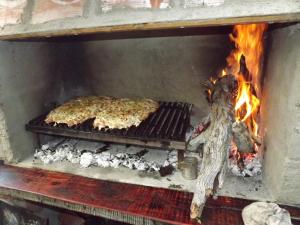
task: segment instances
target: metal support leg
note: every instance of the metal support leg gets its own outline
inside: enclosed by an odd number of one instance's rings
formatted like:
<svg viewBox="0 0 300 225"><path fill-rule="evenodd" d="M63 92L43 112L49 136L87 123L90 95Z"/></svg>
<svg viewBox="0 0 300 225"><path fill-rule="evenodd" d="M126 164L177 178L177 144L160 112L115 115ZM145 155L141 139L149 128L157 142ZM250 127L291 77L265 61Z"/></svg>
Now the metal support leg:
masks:
<svg viewBox="0 0 300 225"><path fill-rule="evenodd" d="M37 143L39 148L41 148L42 147L40 135L41 134L37 133Z"/></svg>
<svg viewBox="0 0 300 225"><path fill-rule="evenodd" d="M177 154L178 160L177 165L178 169L182 169L180 168L181 166L182 161L183 163L184 157L184 151L180 150L177 150Z"/></svg>

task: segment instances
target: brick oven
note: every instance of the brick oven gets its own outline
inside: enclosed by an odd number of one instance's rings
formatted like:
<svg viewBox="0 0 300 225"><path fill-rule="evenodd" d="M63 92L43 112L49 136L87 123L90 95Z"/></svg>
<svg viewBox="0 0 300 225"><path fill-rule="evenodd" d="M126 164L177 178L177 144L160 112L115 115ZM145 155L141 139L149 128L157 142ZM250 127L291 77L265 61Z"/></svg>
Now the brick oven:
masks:
<svg viewBox="0 0 300 225"><path fill-rule="evenodd" d="M209 112L210 108L203 84L222 71L226 64L226 58L236 46L229 38L235 24L264 24L268 27L263 36L264 53L261 62L259 126L259 159L258 172L234 172L234 167L227 171L223 186L215 195L220 200L209 199L204 214L204 221L213 221L209 208L217 215L216 204L233 207L242 206L251 201L269 201L296 207L300 206L300 94L298 90L300 86L300 2L295 0L261 1L245 0L243 4L235 0L216 1L168 0L157 1L63 0L2 0L0 4L0 158L0 196L8 196L18 199L31 201L79 212L134 224L152 224L158 221L173 224L191 224L189 217L189 207L197 180L187 180L183 175L179 164L187 156L196 157L200 168L202 154L188 150L188 141L192 131ZM71 128L64 125L53 126L44 123L45 116L54 108L75 97L91 95L130 98L149 98L159 102L160 108L139 126L124 130L115 129L98 131L93 129L90 121ZM150 171L138 170L136 165L116 168L105 166L99 158L94 159L94 163L103 166L92 166L93 162L83 165L79 154L77 164L68 162L67 157L46 163L36 157L39 150L62 146L62 144L75 146L83 153L101 154L109 149L110 161L120 153L142 157ZM156 200L157 208L148 209L150 199L161 199L163 207ZM160 165L166 165L166 160L172 166L172 171L159 170ZM292 216L298 219L297 209L290 207ZM174 211L166 213L167 206ZM228 198L238 199L238 204ZM170 157L176 157L175 161L170 162ZM241 224L228 222L222 224Z"/></svg>

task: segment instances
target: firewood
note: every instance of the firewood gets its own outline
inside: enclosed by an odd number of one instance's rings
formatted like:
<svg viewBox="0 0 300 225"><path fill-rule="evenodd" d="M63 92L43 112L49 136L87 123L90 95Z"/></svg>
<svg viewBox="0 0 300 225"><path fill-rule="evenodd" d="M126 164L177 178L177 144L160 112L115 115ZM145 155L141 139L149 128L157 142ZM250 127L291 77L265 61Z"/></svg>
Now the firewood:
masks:
<svg viewBox="0 0 300 225"><path fill-rule="evenodd" d="M255 153L255 144L260 146L260 140L252 134L246 124L242 121L236 122L234 116L234 108L232 104L235 97L236 99L237 81L233 75L226 75L208 83L205 86L209 88L208 92L208 99L211 106L210 113L206 122L208 126L204 131L197 136L192 138L189 142L188 147L189 150L196 150L203 143L203 158L199 175L191 207L191 218L200 220L203 208L208 197L212 194L213 190L216 190L215 183L218 183L218 188L222 187L228 167L229 154L231 147L233 141L236 145L238 150L241 154L246 153ZM251 82L251 77L246 65L245 57L241 55L240 64L240 71L244 76L247 82ZM255 96L256 94L253 86L251 91ZM243 167L243 161L241 161L240 166Z"/></svg>
<svg viewBox="0 0 300 225"><path fill-rule="evenodd" d="M200 144L204 144L203 151L203 159L195 190L191 208L191 218L200 220L201 214L207 198L213 193L215 179L218 175L218 187L221 188L223 184L225 175L227 170L227 162L229 154L231 142L233 138L232 124L234 123L234 110L232 104L233 94L236 87L236 79L231 75L226 76L218 79L211 91L211 98L212 102L210 116L209 115L210 123L208 128L202 133L190 141L188 148L193 149L197 148Z"/></svg>
<svg viewBox="0 0 300 225"><path fill-rule="evenodd" d="M200 144L203 144L203 158L199 175L191 207L191 218L200 220L201 216L206 200L214 191L223 186L224 180L228 167L228 162L232 141L234 141L239 151L246 153L254 152L254 143L258 143L256 138L252 135L244 122L235 122L234 113L234 109L232 103L235 97L236 81L233 75L228 75L218 79L210 90L210 100L211 108L209 116L202 120L202 124L209 124L209 126L201 133L189 141L188 148L190 150L194 150L198 148ZM217 182L219 184L215 187Z"/></svg>
<svg viewBox="0 0 300 225"><path fill-rule="evenodd" d="M240 152L247 153L253 153L255 152L254 145L255 142L253 140L252 136L251 136L249 131L248 128L244 122L240 121L241 122L237 122L233 123L232 128L233 136L233 140L237 147Z"/></svg>

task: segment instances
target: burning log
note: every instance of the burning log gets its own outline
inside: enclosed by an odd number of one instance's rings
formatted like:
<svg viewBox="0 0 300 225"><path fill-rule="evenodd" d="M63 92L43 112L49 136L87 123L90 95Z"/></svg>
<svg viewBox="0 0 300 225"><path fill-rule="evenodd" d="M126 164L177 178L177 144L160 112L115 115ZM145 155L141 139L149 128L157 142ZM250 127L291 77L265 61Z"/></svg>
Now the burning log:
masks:
<svg viewBox="0 0 300 225"><path fill-rule="evenodd" d="M229 162L229 154L232 146L236 147L237 151L241 151L236 155L238 160L238 167L243 169L244 165L243 157L255 150L259 144L258 135L258 125L257 121L258 117L260 102L257 92L260 92L260 66L263 53L263 36L267 26L266 24L254 24L250 25L235 25L233 31L230 35L230 39L234 42L235 47L226 59L227 65L220 76L217 80L212 80L207 86L208 101L211 105L211 110L208 122L202 123L202 127L207 129L201 130L200 134L190 140L188 148L191 150L197 149L200 144L203 144L203 159L199 176L191 207L191 218L196 218L200 219L205 202L208 196L211 195L217 179L219 188L222 187Z"/></svg>
<svg viewBox="0 0 300 225"><path fill-rule="evenodd" d="M210 126L202 133L189 142L189 148L196 149L200 144L204 144L203 151L203 159L191 207L191 218L196 219L196 218L200 219L207 197L212 194L214 184L216 176L218 175L219 187L223 185L224 178L227 168L227 162L232 136L232 125L234 121L234 112L232 102L233 95L236 84L236 82L233 76L226 76L217 80L211 92L210 98L212 103L209 117L210 121Z"/></svg>
<svg viewBox="0 0 300 225"><path fill-rule="evenodd" d="M234 122L232 125L233 140L237 147L240 152L247 153L254 153L255 151L254 146L254 142L252 137L249 132L249 130L245 123L243 122Z"/></svg>
<svg viewBox="0 0 300 225"><path fill-rule="evenodd" d="M235 122L234 113L233 100L236 96L234 95L237 84L235 77L231 75L220 77L210 88L210 95L211 111L205 123L209 125L202 133L190 140L188 149L193 150L197 149L200 144L204 144L203 149L203 159L191 207L191 218L196 219L200 219L206 200L213 192L216 176L218 183L218 188L221 188L223 184L225 175L228 168L228 159L232 140L236 141L237 146L244 152L253 152L253 142L246 125L242 122Z"/></svg>

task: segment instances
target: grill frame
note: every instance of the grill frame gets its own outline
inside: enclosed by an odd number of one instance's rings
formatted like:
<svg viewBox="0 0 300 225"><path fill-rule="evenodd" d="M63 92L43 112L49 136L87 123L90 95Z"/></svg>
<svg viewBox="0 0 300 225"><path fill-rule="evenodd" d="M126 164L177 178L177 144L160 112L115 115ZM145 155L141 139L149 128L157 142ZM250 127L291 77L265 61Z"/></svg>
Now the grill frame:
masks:
<svg viewBox="0 0 300 225"><path fill-rule="evenodd" d="M25 126L26 130L39 134L44 134L54 136L59 136L97 141L110 142L124 144L129 144L155 148L183 150L186 150L186 142L185 138L186 132L190 124L190 116L193 105L188 103L178 102L159 102L160 105L157 111L153 113L137 127L133 126L127 129L101 129L100 131L92 127L92 119L80 124L69 128L66 124L59 124L55 127L54 124L46 124L44 120L47 114L42 115L32 120L27 124Z"/></svg>

